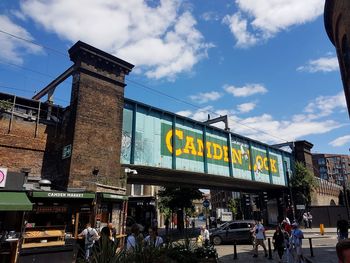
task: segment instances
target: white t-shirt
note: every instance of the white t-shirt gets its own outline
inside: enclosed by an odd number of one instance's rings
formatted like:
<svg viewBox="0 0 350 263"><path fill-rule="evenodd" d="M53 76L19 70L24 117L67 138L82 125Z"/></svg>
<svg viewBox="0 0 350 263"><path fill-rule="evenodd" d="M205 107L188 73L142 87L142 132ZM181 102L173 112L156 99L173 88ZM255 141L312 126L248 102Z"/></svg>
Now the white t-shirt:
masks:
<svg viewBox="0 0 350 263"><path fill-rule="evenodd" d="M263 225L261 224L257 224L255 228L256 238L257 239L261 240L265 239L265 234L264 236L265 229Z"/></svg>
<svg viewBox="0 0 350 263"><path fill-rule="evenodd" d="M97 231L93 228L90 227L85 229L81 232L80 236L81 235L83 235L85 238L85 244L88 244L89 243L88 238L88 232L93 240L93 244L99 237Z"/></svg>
<svg viewBox="0 0 350 263"><path fill-rule="evenodd" d="M162 246L163 242L163 239L159 236L157 236L155 241L154 244L151 244L151 240L152 241L150 236L148 235L144 240L147 245L154 245L154 247L158 247Z"/></svg>
<svg viewBox="0 0 350 263"><path fill-rule="evenodd" d="M206 229L205 229L201 231L202 233L201 232L203 239L204 240L209 240L209 231Z"/></svg>

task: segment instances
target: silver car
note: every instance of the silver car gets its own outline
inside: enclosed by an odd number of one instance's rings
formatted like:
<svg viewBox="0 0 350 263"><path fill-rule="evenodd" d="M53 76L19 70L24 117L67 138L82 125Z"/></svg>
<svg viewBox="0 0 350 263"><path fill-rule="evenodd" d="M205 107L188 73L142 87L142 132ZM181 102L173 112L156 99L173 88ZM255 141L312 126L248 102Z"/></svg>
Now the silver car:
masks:
<svg viewBox="0 0 350 263"><path fill-rule="evenodd" d="M223 243L227 243L237 241L244 241L251 242L252 240L252 231L254 227L255 223L253 220L236 220L238 221L233 221L226 223L218 228L212 229L209 230L210 234L210 238L214 245L219 245Z"/></svg>

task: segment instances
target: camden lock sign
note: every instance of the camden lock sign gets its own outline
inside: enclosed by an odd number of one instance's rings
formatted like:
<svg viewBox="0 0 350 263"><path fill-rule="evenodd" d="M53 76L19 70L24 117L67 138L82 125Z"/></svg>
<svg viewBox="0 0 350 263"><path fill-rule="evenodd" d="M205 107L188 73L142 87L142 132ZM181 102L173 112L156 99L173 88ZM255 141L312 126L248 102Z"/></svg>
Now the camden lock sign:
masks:
<svg viewBox="0 0 350 263"><path fill-rule="evenodd" d="M204 148L205 146L207 161L211 163L224 166L228 166L229 160L229 149L227 141L216 138L209 135L206 136L206 144L203 143L203 135L193 131L177 128L173 131L172 126L164 123L161 124L161 135L162 141L160 154L170 156L175 152L176 157L179 158L194 160L203 162ZM251 171L252 167L251 166L250 158L253 158L253 170L268 174L271 169L272 176L280 177L280 173L278 167L278 158L271 154L269 159L267 156L266 151L256 149L249 150L249 146L233 142L231 142L231 150L232 162L235 168ZM172 145L173 137L175 137L175 146Z"/></svg>

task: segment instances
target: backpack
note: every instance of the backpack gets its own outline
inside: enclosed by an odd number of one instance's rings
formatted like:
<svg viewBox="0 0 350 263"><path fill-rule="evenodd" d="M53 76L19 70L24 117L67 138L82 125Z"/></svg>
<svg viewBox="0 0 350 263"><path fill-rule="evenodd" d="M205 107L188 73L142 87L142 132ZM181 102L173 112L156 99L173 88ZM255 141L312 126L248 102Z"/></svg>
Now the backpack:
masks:
<svg viewBox="0 0 350 263"><path fill-rule="evenodd" d="M94 235L89 232L91 231L87 230L87 234L86 239L87 244L90 245L94 243ZM92 231L95 229L90 230Z"/></svg>

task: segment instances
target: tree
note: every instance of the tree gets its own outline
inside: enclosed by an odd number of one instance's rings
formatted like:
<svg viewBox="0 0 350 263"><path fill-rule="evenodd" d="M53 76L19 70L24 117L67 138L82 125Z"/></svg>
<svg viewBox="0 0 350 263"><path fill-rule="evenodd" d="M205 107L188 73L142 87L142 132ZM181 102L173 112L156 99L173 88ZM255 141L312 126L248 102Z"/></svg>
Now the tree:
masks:
<svg viewBox="0 0 350 263"><path fill-rule="evenodd" d="M182 230L184 225L183 222L183 212L185 208L193 208L193 203L192 205L193 200L200 199L202 198L202 192L195 188L183 187L165 187L164 189L159 191L158 194L160 200L159 203L159 208L166 216L170 214L175 211L177 211L178 217L178 223L177 225L179 230Z"/></svg>
<svg viewBox="0 0 350 263"><path fill-rule="evenodd" d="M240 199L230 199L227 205L227 206L231 213L232 212L233 219L236 220L237 218L238 213L239 209Z"/></svg>
<svg viewBox="0 0 350 263"><path fill-rule="evenodd" d="M314 176L306 167L302 162L296 162L295 165L295 169L294 173L291 178L290 183L294 201L295 204L303 204L307 206L311 204L311 193L317 186L317 182Z"/></svg>

